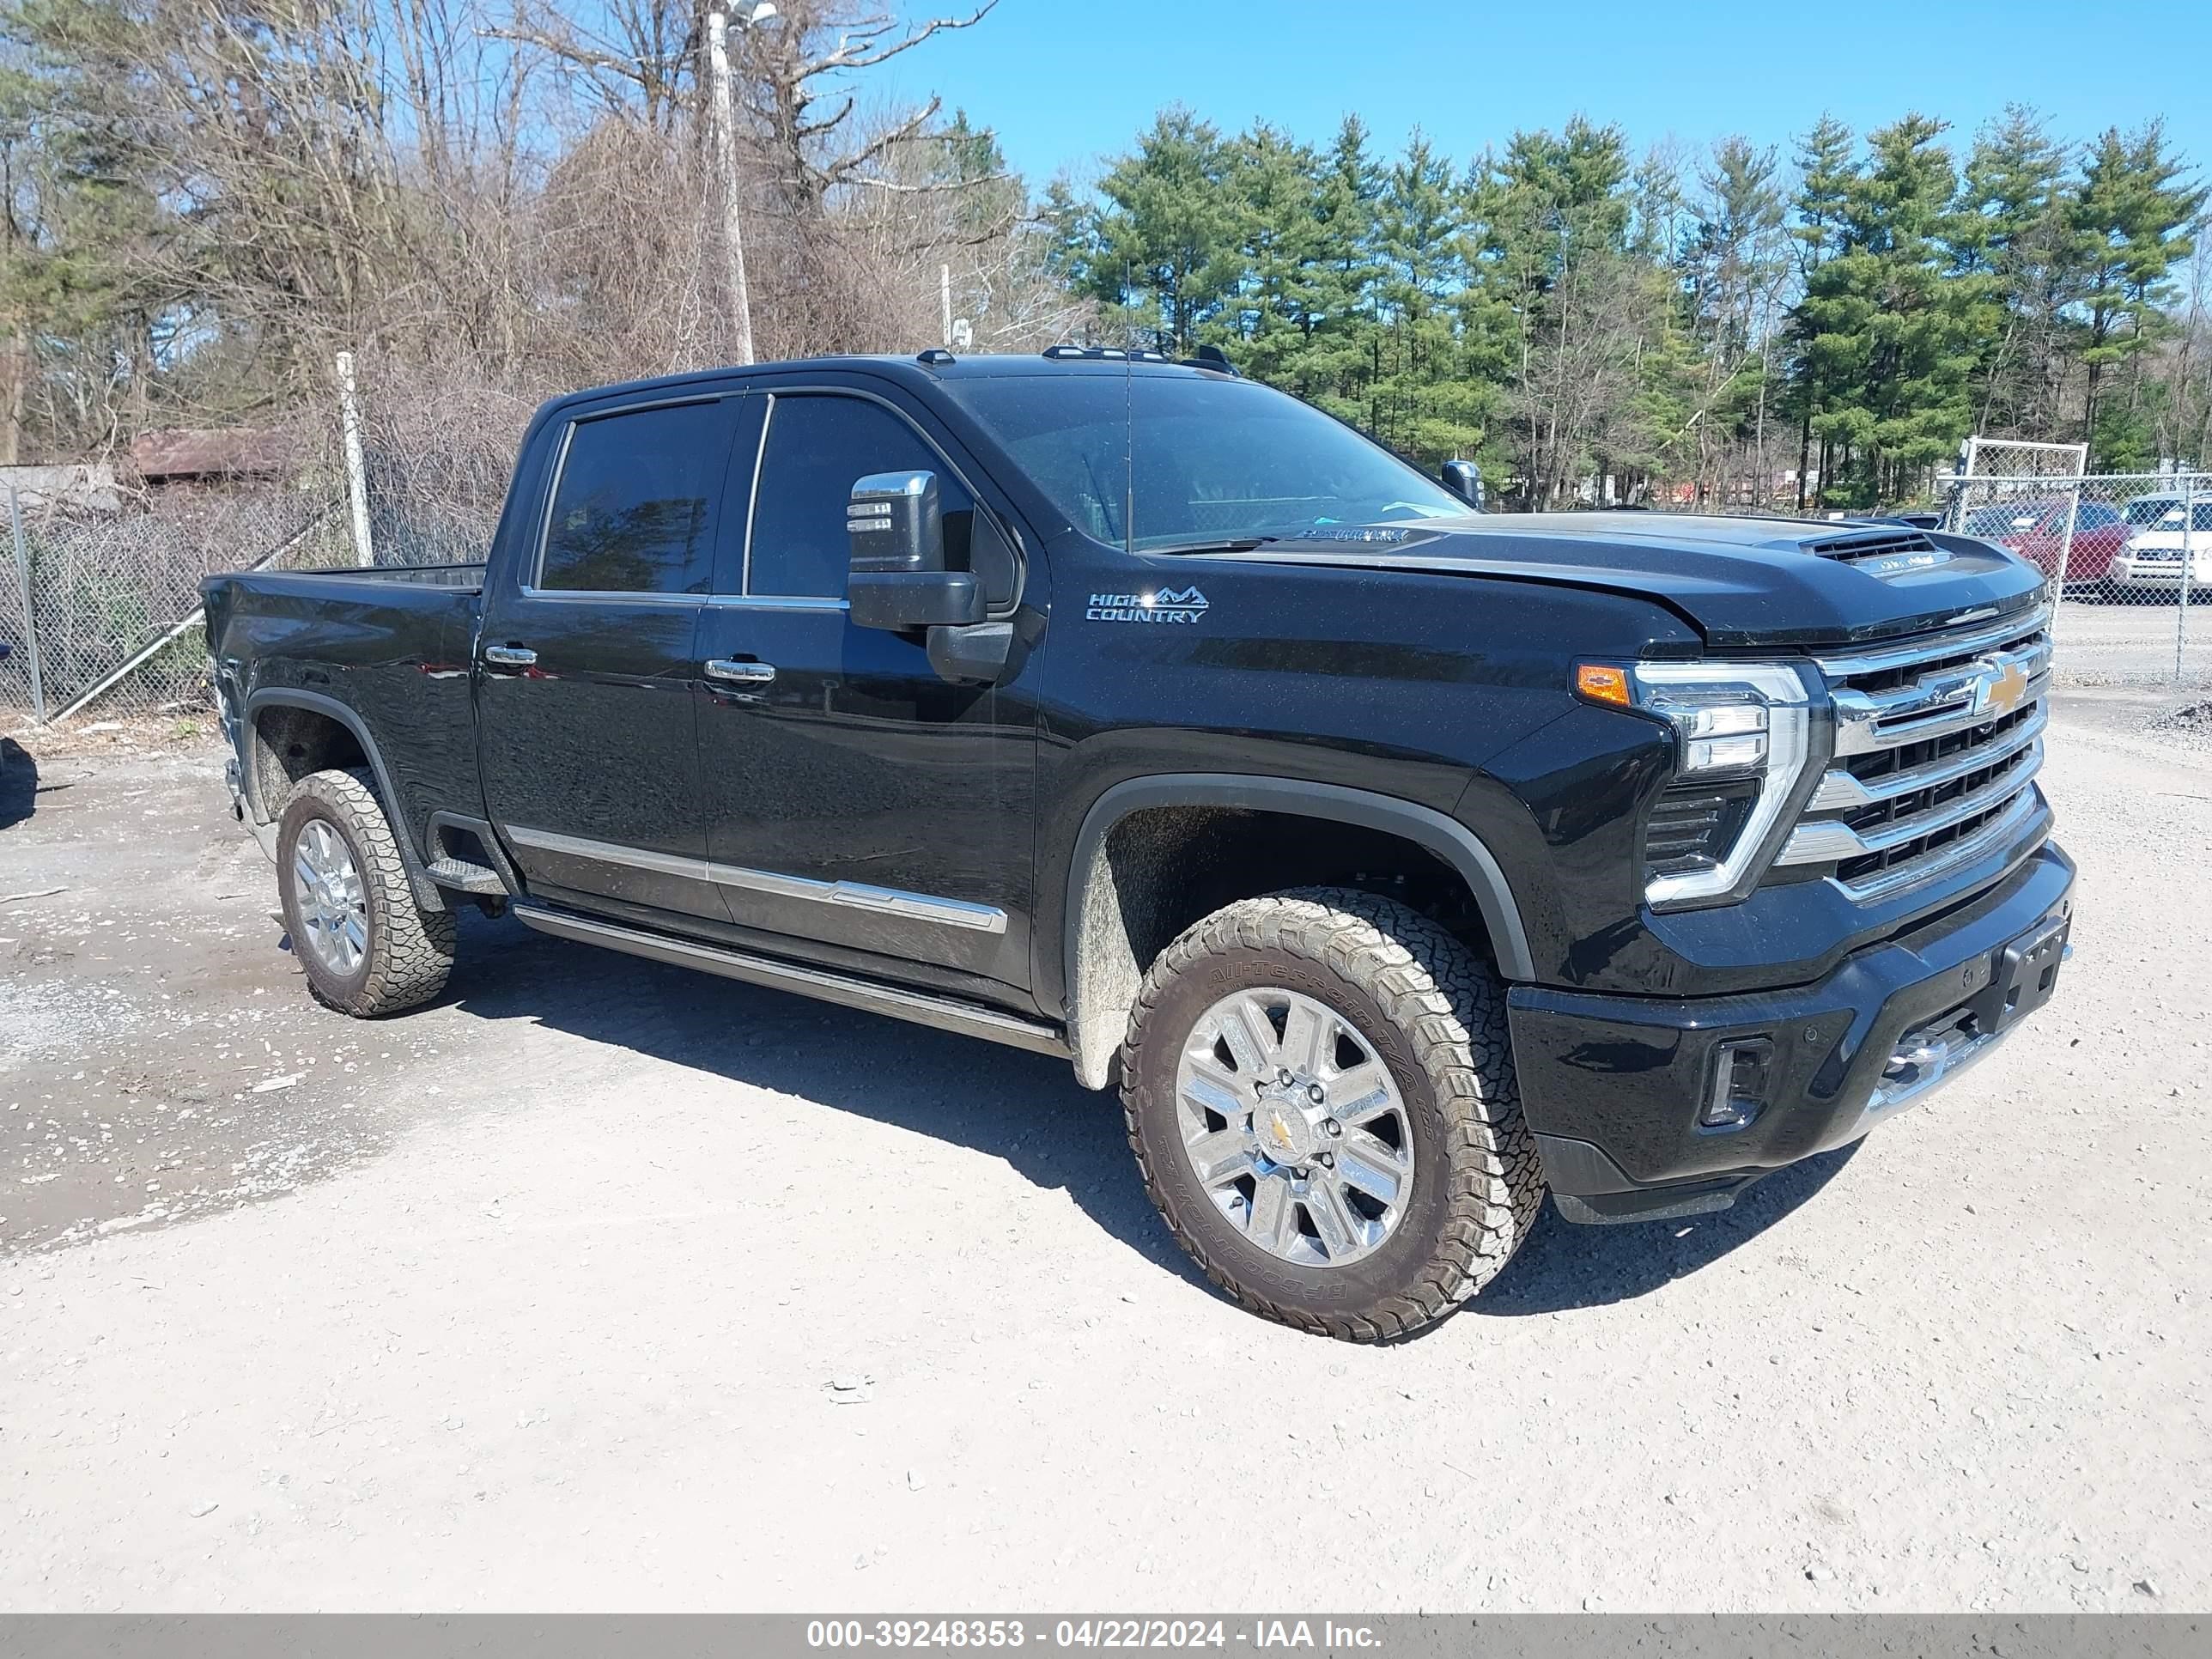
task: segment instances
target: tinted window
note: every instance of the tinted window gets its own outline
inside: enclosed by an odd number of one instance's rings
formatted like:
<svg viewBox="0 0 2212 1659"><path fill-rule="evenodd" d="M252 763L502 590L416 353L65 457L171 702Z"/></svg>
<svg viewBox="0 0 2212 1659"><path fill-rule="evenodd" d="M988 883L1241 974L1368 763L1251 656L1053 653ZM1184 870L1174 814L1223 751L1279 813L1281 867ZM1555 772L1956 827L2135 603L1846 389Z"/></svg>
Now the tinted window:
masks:
<svg viewBox="0 0 2212 1659"><path fill-rule="evenodd" d="M2110 527L2119 521L2119 514L2116 509L2100 505L2084 503L2079 507L2076 529L2100 529Z"/></svg>
<svg viewBox="0 0 2212 1659"><path fill-rule="evenodd" d="M711 585L715 510L729 454L730 408L719 402L644 409L578 422L572 431L555 495L538 586L547 590L705 593Z"/></svg>
<svg viewBox="0 0 2212 1659"><path fill-rule="evenodd" d="M786 394L776 397L770 416L750 541L748 592L759 595L842 598L846 591L850 553L845 513L853 484L862 475L925 469L937 474L949 568L965 568L973 501L939 456L904 419L878 404L856 398Z"/></svg>

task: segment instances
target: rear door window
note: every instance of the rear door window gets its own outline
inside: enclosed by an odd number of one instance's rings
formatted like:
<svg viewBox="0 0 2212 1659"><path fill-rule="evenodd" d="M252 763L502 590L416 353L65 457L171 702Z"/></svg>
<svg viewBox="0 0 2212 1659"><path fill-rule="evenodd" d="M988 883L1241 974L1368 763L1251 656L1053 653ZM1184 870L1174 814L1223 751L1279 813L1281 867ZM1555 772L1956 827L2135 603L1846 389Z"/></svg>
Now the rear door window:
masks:
<svg viewBox="0 0 2212 1659"><path fill-rule="evenodd" d="M704 595L712 585L716 526L729 461L734 399L714 400L622 411L579 421L572 427L554 491L536 587L546 591Z"/></svg>

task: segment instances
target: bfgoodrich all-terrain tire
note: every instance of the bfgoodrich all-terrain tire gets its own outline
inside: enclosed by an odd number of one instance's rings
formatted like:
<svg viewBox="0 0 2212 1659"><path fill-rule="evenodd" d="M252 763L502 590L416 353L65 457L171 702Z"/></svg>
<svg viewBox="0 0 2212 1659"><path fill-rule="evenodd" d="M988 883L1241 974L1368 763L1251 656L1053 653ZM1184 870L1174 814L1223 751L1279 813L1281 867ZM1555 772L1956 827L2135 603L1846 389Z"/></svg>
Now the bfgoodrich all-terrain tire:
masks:
<svg viewBox="0 0 2212 1659"><path fill-rule="evenodd" d="M294 947L316 1000L349 1016L370 1018L404 1011L436 996L445 985L456 951L456 918L445 908L426 910L419 907L391 825L364 772L330 769L301 780L280 820L277 846L278 878L283 916Z"/></svg>
<svg viewBox="0 0 2212 1659"><path fill-rule="evenodd" d="M1142 982L1121 1058L1126 1121L1148 1191L1176 1237L1216 1284L1252 1312L1312 1332L1362 1342L1405 1336L1446 1316L1496 1276L1534 1224L1543 1191L1538 1158L1519 1109L1500 983L1473 952L1435 923L1394 901L1352 890L1307 890L1237 902L1202 920L1164 951Z"/></svg>

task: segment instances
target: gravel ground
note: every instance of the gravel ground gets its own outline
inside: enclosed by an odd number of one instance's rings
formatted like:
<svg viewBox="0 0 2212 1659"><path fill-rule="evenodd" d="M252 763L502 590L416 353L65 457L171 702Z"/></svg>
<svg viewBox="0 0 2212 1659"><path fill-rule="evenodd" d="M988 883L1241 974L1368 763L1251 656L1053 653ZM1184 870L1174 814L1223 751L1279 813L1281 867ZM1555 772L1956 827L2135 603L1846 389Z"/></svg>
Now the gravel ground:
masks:
<svg viewBox="0 0 2212 1659"><path fill-rule="evenodd" d="M2203 1609L2212 1605L2212 1437L2206 1423L2212 1151L2207 1097L2212 750L2153 728L2181 700L2118 689L2065 696L2046 775L2082 874L2074 962L2058 1000L1970 1079L1860 1146L1773 1178L1723 1217L1609 1231L1544 1220L1523 1254L1468 1312L1408 1345L1360 1350L1269 1327L1225 1305L1171 1251L1139 1187L1109 1100L1077 1090L1064 1065L477 923L447 999L400 1021L355 1024L314 1008L278 942L270 872L224 814L215 755L11 757L0 792L0 1599L9 1609L665 1608Z"/></svg>
<svg viewBox="0 0 2212 1659"><path fill-rule="evenodd" d="M2212 605L2194 599L2185 609L2171 595L2121 594L2100 601L2069 600L2061 605L2054 629L2065 674L2076 682L2149 688L2179 677L2197 688L2212 687Z"/></svg>

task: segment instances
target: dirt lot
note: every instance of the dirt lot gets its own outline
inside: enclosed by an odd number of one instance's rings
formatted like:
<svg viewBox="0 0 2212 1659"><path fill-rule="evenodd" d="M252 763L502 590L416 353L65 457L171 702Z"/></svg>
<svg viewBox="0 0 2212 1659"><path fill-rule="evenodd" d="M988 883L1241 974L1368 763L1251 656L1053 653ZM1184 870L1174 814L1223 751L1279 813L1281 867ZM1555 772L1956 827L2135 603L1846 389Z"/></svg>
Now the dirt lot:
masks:
<svg viewBox="0 0 2212 1659"><path fill-rule="evenodd" d="M215 754L11 756L0 803L0 1607L27 1608L997 1608L2202 1609L2212 1604L2207 1353L2212 1353L2212 749L2150 731L2154 695L2106 690L2064 700L2046 775L2082 873L2075 962L2054 1006L1967 1082L1860 1146L1769 1181L1734 1212L1691 1224L1587 1231L1555 1218L1473 1309L1414 1343L1364 1351L1297 1335L1235 1312L1186 1270L1144 1201L1108 1099L1079 1091L1062 1065L476 922L449 997L413 1018L361 1025L316 1010L279 944L270 871L224 814Z"/></svg>

